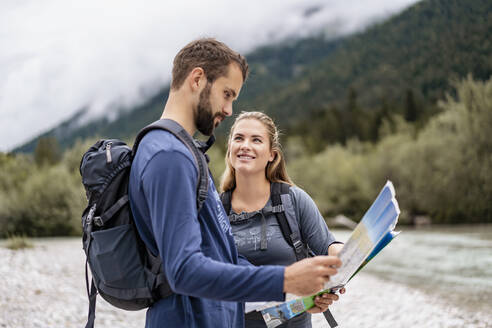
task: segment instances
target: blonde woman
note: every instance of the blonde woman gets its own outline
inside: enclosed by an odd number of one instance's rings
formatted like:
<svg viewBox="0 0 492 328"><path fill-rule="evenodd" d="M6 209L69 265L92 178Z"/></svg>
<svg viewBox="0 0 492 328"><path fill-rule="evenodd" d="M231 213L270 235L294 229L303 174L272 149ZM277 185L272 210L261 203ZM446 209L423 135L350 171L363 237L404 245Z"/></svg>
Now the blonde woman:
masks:
<svg viewBox="0 0 492 328"><path fill-rule="evenodd" d="M243 112L236 119L229 133L226 157L226 169L221 180L221 199L231 222L232 230L238 252L254 265L288 265L310 255L337 255L342 246L334 237L325 224L324 220L311 197L301 189L295 186L288 176L276 126L270 117L260 112ZM316 307L308 311L311 313L324 312L333 301L339 298L334 294L325 294L315 298ZM280 327L311 327L311 317L308 312L291 319ZM255 311L246 314L246 327L266 327L260 313Z"/></svg>

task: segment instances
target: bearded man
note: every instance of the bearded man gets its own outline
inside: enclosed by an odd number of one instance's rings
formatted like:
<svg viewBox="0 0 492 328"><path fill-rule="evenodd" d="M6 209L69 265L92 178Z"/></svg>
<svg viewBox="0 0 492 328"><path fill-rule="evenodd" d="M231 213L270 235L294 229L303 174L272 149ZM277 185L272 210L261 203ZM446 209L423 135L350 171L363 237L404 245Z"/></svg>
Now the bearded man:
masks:
<svg viewBox="0 0 492 328"><path fill-rule="evenodd" d="M162 259L163 271L174 294L161 299L148 309L145 327L244 327L243 301L284 301L286 292L301 295L308 295L319 291L340 264L340 260L333 256L322 256L303 260L289 266L254 266L238 256L228 219L210 176L207 197L199 213L196 206L197 202L196 188L198 179L198 169L189 149L171 133L163 130L152 130L142 139L132 164L129 189L130 204L139 234L149 250ZM200 39L187 44L176 56L173 63L171 90L161 118L172 120L178 124L191 136L198 130L205 135L211 135L220 122L232 114L232 105L239 95L242 86L248 75L248 65L244 57L215 39Z"/></svg>

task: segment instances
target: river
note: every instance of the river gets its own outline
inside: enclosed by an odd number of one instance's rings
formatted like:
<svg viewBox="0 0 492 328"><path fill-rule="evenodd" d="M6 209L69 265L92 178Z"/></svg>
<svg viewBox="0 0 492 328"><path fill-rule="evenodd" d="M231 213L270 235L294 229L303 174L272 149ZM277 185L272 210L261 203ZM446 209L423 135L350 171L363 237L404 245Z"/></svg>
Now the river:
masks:
<svg viewBox="0 0 492 328"><path fill-rule="evenodd" d="M472 312L477 311L492 312L492 225L482 225L478 226L455 226L420 229L402 228L402 233L371 262L367 266L364 271L378 277L402 284L433 294L438 294L444 299L457 304ZM350 233L344 232L340 236L346 239Z"/></svg>

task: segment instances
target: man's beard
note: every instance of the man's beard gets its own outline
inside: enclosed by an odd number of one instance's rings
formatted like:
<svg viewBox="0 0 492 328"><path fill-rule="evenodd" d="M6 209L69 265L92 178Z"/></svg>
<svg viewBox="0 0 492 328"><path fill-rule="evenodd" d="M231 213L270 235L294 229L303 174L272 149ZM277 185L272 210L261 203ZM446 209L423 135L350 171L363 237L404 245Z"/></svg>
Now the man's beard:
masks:
<svg viewBox="0 0 492 328"><path fill-rule="evenodd" d="M220 112L214 114L211 106L210 99L211 88L212 84L207 81L207 84L200 94L199 102L196 108L195 113L195 125L199 132L207 136L212 135L216 124L214 124L215 118L223 116Z"/></svg>

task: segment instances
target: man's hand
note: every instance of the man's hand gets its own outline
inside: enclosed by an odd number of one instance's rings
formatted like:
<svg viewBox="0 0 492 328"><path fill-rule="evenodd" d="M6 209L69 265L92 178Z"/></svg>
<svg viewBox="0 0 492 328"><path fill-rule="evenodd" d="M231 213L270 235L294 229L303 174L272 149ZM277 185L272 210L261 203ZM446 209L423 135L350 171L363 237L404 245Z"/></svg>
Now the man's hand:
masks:
<svg viewBox="0 0 492 328"><path fill-rule="evenodd" d="M336 268L341 267L341 262L339 258L335 256L316 256L316 257L304 259L285 268L284 277L284 292L294 294L300 296L306 296L314 294L323 289L325 282L329 281L331 275L335 275L337 272Z"/></svg>
<svg viewBox="0 0 492 328"><path fill-rule="evenodd" d="M339 243L333 243L329 246L328 251L328 255L333 256L337 256L339 252L340 252L344 245L345 244Z"/></svg>

